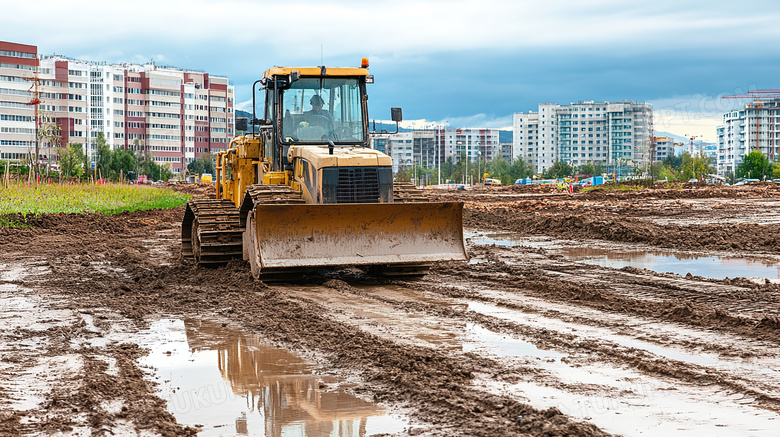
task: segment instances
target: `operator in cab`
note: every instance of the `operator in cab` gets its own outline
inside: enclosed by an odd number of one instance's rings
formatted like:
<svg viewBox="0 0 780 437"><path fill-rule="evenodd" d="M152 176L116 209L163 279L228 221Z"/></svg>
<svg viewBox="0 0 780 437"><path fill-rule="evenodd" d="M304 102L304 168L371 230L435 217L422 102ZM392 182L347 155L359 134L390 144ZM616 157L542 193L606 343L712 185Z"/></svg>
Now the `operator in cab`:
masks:
<svg viewBox="0 0 780 437"><path fill-rule="evenodd" d="M323 109L324 101L320 95L316 94L310 99L310 103L313 109L304 112L304 120L312 126L319 126L328 128L332 126L332 119L331 115L327 110Z"/></svg>

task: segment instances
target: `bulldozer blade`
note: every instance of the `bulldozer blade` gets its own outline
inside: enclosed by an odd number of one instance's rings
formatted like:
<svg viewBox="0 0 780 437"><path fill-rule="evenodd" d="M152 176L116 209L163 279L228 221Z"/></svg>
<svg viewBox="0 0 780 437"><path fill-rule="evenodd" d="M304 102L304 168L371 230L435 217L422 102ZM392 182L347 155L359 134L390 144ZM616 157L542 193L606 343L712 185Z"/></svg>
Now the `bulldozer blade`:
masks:
<svg viewBox="0 0 780 437"><path fill-rule="evenodd" d="M254 245L249 252L253 269L282 268L313 266L357 265L396 265L468 259L463 240L462 215L463 204L456 202L436 203L338 204L297 205L281 204L261 204L256 207L246 243Z"/></svg>

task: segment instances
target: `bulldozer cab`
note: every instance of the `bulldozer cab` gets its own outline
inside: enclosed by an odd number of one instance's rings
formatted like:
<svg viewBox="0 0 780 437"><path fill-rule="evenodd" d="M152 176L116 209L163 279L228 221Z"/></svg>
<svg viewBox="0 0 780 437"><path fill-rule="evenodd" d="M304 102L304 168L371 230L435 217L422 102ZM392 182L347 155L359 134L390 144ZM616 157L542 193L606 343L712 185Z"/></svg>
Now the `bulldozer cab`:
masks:
<svg viewBox="0 0 780 437"><path fill-rule="evenodd" d="M303 142L327 144L331 141L336 145L349 146L363 144L366 139L364 128L364 115L361 86L359 78L312 78L304 77L291 84L290 88L280 92L280 102L282 134L282 142L286 144Z"/></svg>
<svg viewBox="0 0 780 437"><path fill-rule="evenodd" d="M369 146L366 83L373 81L366 68L333 68L317 67L296 69L276 67L265 72L263 79L259 81L263 86L255 89L255 114L265 114L261 124L272 125L276 151L268 150L267 156L275 156L284 157L290 145L316 145L340 147Z"/></svg>

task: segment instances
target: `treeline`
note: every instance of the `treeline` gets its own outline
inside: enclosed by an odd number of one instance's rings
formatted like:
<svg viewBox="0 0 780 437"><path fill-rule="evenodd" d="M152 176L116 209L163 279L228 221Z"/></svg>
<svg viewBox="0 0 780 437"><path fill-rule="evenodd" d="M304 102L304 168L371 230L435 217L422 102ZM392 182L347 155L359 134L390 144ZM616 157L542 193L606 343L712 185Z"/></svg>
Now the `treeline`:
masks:
<svg viewBox="0 0 780 437"><path fill-rule="evenodd" d="M571 166L564 162L558 161L540 174L523 159L519 158L512 164L500 157L489 161L482 159L467 164L464 155L456 164L450 156L441 166L441 183L478 183L484 176L501 180L502 184L513 184L517 179L528 178L539 178L548 179L572 177L584 177L607 174L608 172L617 173L622 177L649 177L652 171L654 180L678 181L683 182L693 179L705 178L710 174L716 174L715 159L700 153L694 156L685 151L681 156L670 156L650 166L641 167L617 165L610 169L602 164L587 163L580 166ZM732 183L739 178L762 179L780 178L780 163L771 163L760 151L753 151L744 157L742 162L734 173L725 177ZM418 165L400 169L396 176L399 181L416 181L418 185L432 185L438 182L438 169Z"/></svg>
<svg viewBox="0 0 780 437"><path fill-rule="evenodd" d="M84 153L83 145L79 143L73 143L57 149L59 170L40 168L36 173L43 178L63 178L73 180L96 180L101 179L117 182L121 180L126 181L135 179L137 175L146 175L150 181L162 180L167 181L174 176L169 164L161 166L154 161L150 152L145 155L130 150L118 149L112 151L101 132L96 141L96 154L93 160L89 159ZM0 161L0 174L6 174L6 166L11 165L7 172L17 177L30 176L31 169L35 174L36 171L31 164L34 160L32 156L24 163L11 163L7 161Z"/></svg>
<svg viewBox="0 0 780 437"><path fill-rule="evenodd" d="M441 165L441 183L477 183L486 177L501 180L503 185L512 184L518 179L538 177L548 179L570 177L576 175L592 176L604 173L606 169L601 165L588 163L575 169L563 162L557 162L550 168L538 174L535 169L523 159L519 157L513 164L500 157L489 161L484 159L466 163L465 156L456 163L451 156ZM418 165L419 166L401 168L395 178L400 181L411 181L416 178L418 185L430 185L437 184L439 171L436 167L428 168Z"/></svg>
<svg viewBox="0 0 780 437"><path fill-rule="evenodd" d="M85 156L82 144L73 143L59 149L59 161L60 171L64 177L81 179L93 177L114 181L127 180L129 175L147 175L148 179L155 181L160 180L166 181L172 178L173 174L169 163L161 166L154 161L151 153L144 154L130 150L120 149L111 150L102 133L99 133L96 142L96 154L93 162Z"/></svg>

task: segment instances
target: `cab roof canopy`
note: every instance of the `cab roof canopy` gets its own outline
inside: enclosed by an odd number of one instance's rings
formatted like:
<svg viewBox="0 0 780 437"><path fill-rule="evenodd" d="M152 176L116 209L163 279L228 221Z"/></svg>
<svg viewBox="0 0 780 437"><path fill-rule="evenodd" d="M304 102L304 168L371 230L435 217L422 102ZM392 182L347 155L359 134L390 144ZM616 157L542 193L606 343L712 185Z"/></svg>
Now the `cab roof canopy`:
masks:
<svg viewBox="0 0 780 437"><path fill-rule="evenodd" d="M368 76L370 75L367 68L357 67L305 67L301 68L285 67L274 67L264 72L263 78L270 78L274 76L289 76L293 71L298 71L301 77L326 77L330 76L339 77L362 76Z"/></svg>

